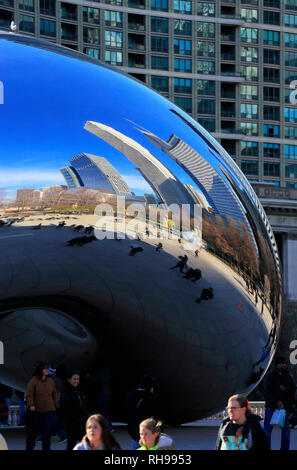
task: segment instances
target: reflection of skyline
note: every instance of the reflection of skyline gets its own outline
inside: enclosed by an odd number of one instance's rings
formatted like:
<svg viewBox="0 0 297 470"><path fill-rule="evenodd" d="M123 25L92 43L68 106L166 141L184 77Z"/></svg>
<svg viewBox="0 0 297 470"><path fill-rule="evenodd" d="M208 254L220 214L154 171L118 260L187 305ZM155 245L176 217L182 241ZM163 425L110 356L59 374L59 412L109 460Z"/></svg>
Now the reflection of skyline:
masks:
<svg viewBox="0 0 297 470"><path fill-rule="evenodd" d="M98 137L103 140L122 153L126 158L134 163L141 174L149 183L154 191L158 199L168 205L175 204L194 204L194 199L175 175L152 154L144 147L134 140L119 132L112 128L101 123L91 121L87 121L84 128Z"/></svg>

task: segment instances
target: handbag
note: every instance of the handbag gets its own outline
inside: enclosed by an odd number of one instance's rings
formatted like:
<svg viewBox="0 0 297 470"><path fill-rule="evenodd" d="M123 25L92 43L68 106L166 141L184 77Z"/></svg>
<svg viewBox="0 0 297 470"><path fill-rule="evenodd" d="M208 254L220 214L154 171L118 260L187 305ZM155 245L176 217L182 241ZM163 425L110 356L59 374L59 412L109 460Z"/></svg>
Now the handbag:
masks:
<svg viewBox="0 0 297 470"><path fill-rule="evenodd" d="M286 412L284 409L278 409L276 410L275 410L272 416L270 423L272 425L277 425L281 427L284 427L285 422Z"/></svg>

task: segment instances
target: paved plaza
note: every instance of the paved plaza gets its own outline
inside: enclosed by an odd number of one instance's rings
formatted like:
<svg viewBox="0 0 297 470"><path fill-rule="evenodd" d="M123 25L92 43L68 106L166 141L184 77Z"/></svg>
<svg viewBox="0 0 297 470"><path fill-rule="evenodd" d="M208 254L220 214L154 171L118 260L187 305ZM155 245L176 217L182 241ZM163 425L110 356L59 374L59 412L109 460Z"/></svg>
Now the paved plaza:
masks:
<svg viewBox="0 0 297 470"><path fill-rule="evenodd" d="M176 446L176 450L213 450L215 446L218 429L218 425L185 425L178 427L168 428L164 430L175 440ZM0 427L0 431L7 441L10 450L24 450L26 433L24 428L5 429ZM115 436L124 450L130 450L130 439L125 426L115 426ZM280 445L280 430L276 428L273 432L272 437L272 450L278 450ZM297 450L297 428L291 430L291 450ZM52 441L52 450L65 450L66 446L66 443L58 443L55 438ZM41 450L41 443L37 443L36 450Z"/></svg>

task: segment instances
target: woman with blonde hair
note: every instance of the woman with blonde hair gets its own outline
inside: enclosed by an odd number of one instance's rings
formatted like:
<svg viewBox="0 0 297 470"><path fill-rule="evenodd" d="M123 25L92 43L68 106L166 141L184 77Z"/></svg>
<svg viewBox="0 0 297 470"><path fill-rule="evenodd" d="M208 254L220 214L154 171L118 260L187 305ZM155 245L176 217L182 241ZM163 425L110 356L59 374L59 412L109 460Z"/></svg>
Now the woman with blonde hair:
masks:
<svg viewBox="0 0 297 470"><path fill-rule="evenodd" d="M89 417L86 423L86 433L81 442L75 446L73 450L121 450L121 447L111 432L109 425L105 418L100 414L96 414Z"/></svg>
<svg viewBox="0 0 297 470"><path fill-rule="evenodd" d="M268 442L265 434L260 422L262 419L261 417L252 413L249 402L245 396L240 394L237 394L230 397L228 401L228 405L226 409L228 413L228 417L224 419L219 429L216 446L216 450L269 450Z"/></svg>
<svg viewBox="0 0 297 470"><path fill-rule="evenodd" d="M152 417L141 422L139 428L140 439L139 443L141 447L137 450L170 450L174 449L175 445L173 439L169 436L161 432L162 428L162 422L154 420Z"/></svg>

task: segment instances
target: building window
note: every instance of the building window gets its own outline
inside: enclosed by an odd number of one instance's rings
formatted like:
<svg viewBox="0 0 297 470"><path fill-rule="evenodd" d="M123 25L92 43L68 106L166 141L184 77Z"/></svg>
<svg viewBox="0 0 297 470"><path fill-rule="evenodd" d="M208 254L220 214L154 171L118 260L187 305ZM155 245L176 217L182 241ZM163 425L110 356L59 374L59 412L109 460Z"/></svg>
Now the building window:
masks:
<svg viewBox="0 0 297 470"><path fill-rule="evenodd" d="M174 71L189 73L191 73L192 69L192 60L190 59L185 59L175 58L174 61Z"/></svg>
<svg viewBox="0 0 297 470"><path fill-rule="evenodd" d="M258 44L258 30L253 28L241 28L241 42Z"/></svg>
<svg viewBox="0 0 297 470"><path fill-rule="evenodd" d="M188 113L191 113L192 111L192 98L178 97L176 96L174 99L175 104L181 108Z"/></svg>
<svg viewBox="0 0 297 470"><path fill-rule="evenodd" d="M265 45L278 46L279 46L280 42L280 33L277 31L275 31L263 30L263 41Z"/></svg>
<svg viewBox="0 0 297 470"><path fill-rule="evenodd" d="M241 132L245 135L258 135L258 124L256 123L245 122L241 122L240 124Z"/></svg>
<svg viewBox="0 0 297 470"><path fill-rule="evenodd" d="M247 81L257 81L258 79L258 67L248 66L242 66L240 67L241 75L244 76Z"/></svg>
<svg viewBox="0 0 297 470"><path fill-rule="evenodd" d="M241 8L241 17L247 22L254 22L252 23L258 22L258 10L254 9Z"/></svg>
<svg viewBox="0 0 297 470"><path fill-rule="evenodd" d="M33 33L35 32L35 26L34 17L29 16L20 14L19 17L19 30L24 32Z"/></svg>
<svg viewBox="0 0 297 470"><path fill-rule="evenodd" d="M215 36L215 23L210 23L198 21L197 24L197 37L210 38L214 38Z"/></svg>
<svg viewBox="0 0 297 470"><path fill-rule="evenodd" d="M280 100L280 90L279 88L263 86L263 91L264 97L263 95L264 101L270 101L279 102Z"/></svg>
<svg viewBox="0 0 297 470"><path fill-rule="evenodd" d="M179 34L180 35L184 35L191 36L192 34L192 22L187 20L177 19L175 19L174 22L174 33L175 35Z"/></svg>
<svg viewBox="0 0 297 470"><path fill-rule="evenodd" d="M287 122L293 123L297 123L297 108L285 108L284 113L286 123Z"/></svg>
<svg viewBox="0 0 297 470"><path fill-rule="evenodd" d="M56 22L51 20L41 19L40 20L40 34L43 35L54 37L56 36Z"/></svg>
<svg viewBox="0 0 297 470"><path fill-rule="evenodd" d="M286 84L290 84L293 80L297 80L297 70L285 70L285 82Z"/></svg>
<svg viewBox="0 0 297 470"><path fill-rule="evenodd" d="M97 59L101 58L100 57L100 53L98 49L90 48L84 48L84 53L91 57L93 57Z"/></svg>
<svg viewBox="0 0 297 470"><path fill-rule="evenodd" d="M32 12L34 12L34 0L20 0L19 3L19 7L20 9ZM5 3L4 4L5 6Z"/></svg>
<svg viewBox="0 0 297 470"><path fill-rule="evenodd" d="M258 98L258 86L256 85L240 85L240 95L241 99L252 100L257 100Z"/></svg>
<svg viewBox="0 0 297 470"><path fill-rule="evenodd" d="M215 57L215 43L213 42L201 41L197 41L197 56L200 57Z"/></svg>
<svg viewBox="0 0 297 470"><path fill-rule="evenodd" d="M178 78L174 78L174 92L176 93L191 94L192 92L192 80L190 79Z"/></svg>
<svg viewBox="0 0 297 470"><path fill-rule="evenodd" d="M168 0L151 0L151 8L152 10L163 11L168 11Z"/></svg>
<svg viewBox="0 0 297 470"><path fill-rule="evenodd" d="M263 20L264 24L280 25L280 13L278 12L264 10L264 15Z"/></svg>
<svg viewBox="0 0 297 470"><path fill-rule="evenodd" d="M153 69L168 70L168 57L151 56L151 68Z"/></svg>
<svg viewBox="0 0 297 470"><path fill-rule="evenodd" d="M40 14L42 14L50 16L55 16L56 14L56 0L40 0Z"/></svg>
<svg viewBox="0 0 297 470"><path fill-rule="evenodd" d="M197 15L202 16L215 16L215 3L197 2Z"/></svg>
<svg viewBox="0 0 297 470"><path fill-rule="evenodd" d="M286 51L285 54L285 65L291 67L296 67L297 65L297 52Z"/></svg>
<svg viewBox="0 0 297 470"><path fill-rule="evenodd" d="M122 4L122 0L104 0L104 3L109 4L115 5L122 6L123 2Z"/></svg>
<svg viewBox="0 0 297 470"><path fill-rule="evenodd" d="M197 104L197 111L198 115L203 114L215 114L215 100L203 99L198 99Z"/></svg>
<svg viewBox="0 0 297 470"><path fill-rule="evenodd" d="M190 40L178 39L174 39L174 54L187 55L191 55L192 51L191 42Z"/></svg>
<svg viewBox="0 0 297 470"><path fill-rule="evenodd" d="M105 33L105 46L112 47L118 47L118 48L122 47L123 40L123 36L122 32L106 30Z"/></svg>
<svg viewBox="0 0 297 470"><path fill-rule="evenodd" d="M168 19L166 18L151 17L151 28L152 32L167 33L168 33Z"/></svg>
<svg viewBox="0 0 297 470"><path fill-rule="evenodd" d="M263 134L264 136L273 137L279 137L280 133L280 126L278 125L268 124L264 124L263 127Z"/></svg>
<svg viewBox="0 0 297 470"><path fill-rule="evenodd" d="M263 119L266 120L279 121L280 119L280 110L279 106L276 106L264 105L263 110Z"/></svg>
<svg viewBox="0 0 297 470"><path fill-rule="evenodd" d="M151 39L151 47L152 51L157 52L168 53L168 37L152 36Z"/></svg>
<svg viewBox="0 0 297 470"><path fill-rule="evenodd" d="M99 24L99 9L87 7L83 7L83 22L84 22L92 24Z"/></svg>
<svg viewBox="0 0 297 470"><path fill-rule="evenodd" d="M107 26L122 27L122 14L121 12L111 11L106 10L105 12L104 10L104 15L105 25Z"/></svg>
<svg viewBox="0 0 297 470"><path fill-rule="evenodd" d="M296 0L285 0L285 9L288 10L293 10L297 11L297 5Z"/></svg>
<svg viewBox="0 0 297 470"><path fill-rule="evenodd" d="M288 159L297 159L297 146L295 145L285 145L285 158Z"/></svg>
<svg viewBox="0 0 297 470"><path fill-rule="evenodd" d="M279 177L280 175L280 165L279 163L269 162L264 162L264 176Z"/></svg>
<svg viewBox="0 0 297 470"><path fill-rule="evenodd" d="M244 174L249 175L258 175L258 163L257 161L249 160L242 160L241 163L241 168Z"/></svg>
<svg viewBox="0 0 297 470"><path fill-rule="evenodd" d="M264 144L263 142L263 152L264 158L280 158L280 144L270 143L265 142Z"/></svg>
<svg viewBox="0 0 297 470"><path fill-rule="evenodd" d="M192 2L190 1L178 0L174 0L173 3L173 8L175 13L186 14L191 14L192 12Z"/></svg>
<svg viewBox="0 0 297 470"><path fill-rule="evenodd" d="M200 95L208 95L215 96L215 81L203 80L197 80L197 94Z"/></svg>
<svg viewBox="0 0 297 470"><path fill-rule="evenodd" d="M285 164L285 177L288 178L293 179L297 178L297 164L293 164L289 163L291 164Z"/></svg>
<svg viewBox="0 0 297 470"><path fill-rule="evenodd" d="M264 67L263 76L263 77L264 82L276 83L280 83L280 71L281 70L272 68Z"/></svg>
<svg viewBox="0 0 297 470"><path fill-rule="evenodd" d="M284 20L285 26L296 28L297 26L297 15L289 14L285 14L285 22Z"/></svg>
<svg viewBox="0 0 297 470"><path fill-rule="evenodd" d="M264 49L263 60L264 58L264 63L269 64L279 65L280 63L280 51L272 49Z"/></svg>
<svg viewBox="0 0 297 470"><path fill-rule="evenodd" d="M205 129L209 132L215 132L215 119L207 118L202 118L198 117L198 123Z"/></svg>
<svg viewBox="0 0 297 470"><path fill-rule="evenodd" d="M285 47L297 49L297 34L291 33L285 33L284 37L285 39Z"/></svg>
<svg viewBox="0 0 297 470"><path fill-rule="evenodd" d="M297 127L287 126L285 126L284 130L286 140L287 139L297 139Z"/></svg>
<svg viewBox="0 0 297 470"><path fill-rule="evenodd" d="M245 62L253 62L257 63L258 61L258 48L251 47L245 46L241 46L241 60Z"/></svg>
<svg viewBox="0 0 297 470"><path fill-rule="evenodd" d="M267 7L280 8L280 0L264 0L264 7Z"/></svg>
<svg viewBox="0 0 297 470"><path fill-rule="evenodd" d="M258 117L258 105L254 104L245 103L241 103L240 110L241 108L241 118L246 119L257 119Z"/></svg>
<svg viewBox="0 0 297 470"><path fill-rule="evenodd" d="M241 155L244 156L258 156L259 154L258 142L242 141L240 143L240 147Z"/></svg>
<svg viewBox="0 0 297 470"><path fill-rule="evenodd" d="M152 76L151 79L151 84L152 88L158 91L163 92L168 92L169 90L169 81L168 77Z"/></svg>
<svg viewBox="0 0 297 470"><path fill-rule="evenodd" d="M199 60L197 62L197 73L206 74L215 74L215 62L211 61L207 61Z"/></svg>
<svg viewBox="0 0 297 470"><path fill-rule="evenodd" d="M113 65L122 65L122 52L105 50L105 62L110 64Z"/></svg>
<svg viewBox="0 0 297 470"><path fill-rule="evenodd" d="M83 30L83 40L85 43L94 44L99 44L99 29L95 28L84 27Z"/></svg>

